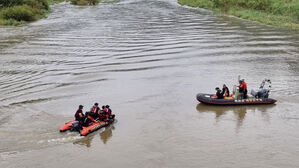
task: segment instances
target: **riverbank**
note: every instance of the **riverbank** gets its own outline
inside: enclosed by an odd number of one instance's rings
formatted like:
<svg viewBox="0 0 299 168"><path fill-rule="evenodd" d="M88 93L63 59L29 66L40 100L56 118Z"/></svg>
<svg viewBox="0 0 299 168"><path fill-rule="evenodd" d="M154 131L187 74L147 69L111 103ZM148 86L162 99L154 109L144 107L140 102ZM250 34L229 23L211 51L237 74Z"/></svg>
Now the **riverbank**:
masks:
<svg viewBox="0 0 299 168"><path fill-rule="evenodd" d="M22 0L17 0L13 1L9 0L4 0L0 2L0 25L7 26L15 26L20 25L46 17L47 14L51 12L51 10L50 5L61 2L65 1L69 2L74 5L85 6L89 5L91 6L96 5L103 1L100 1L102 0L26 0L28 1ZM104 1L102 2L105 3L113 3L120 2L117 0L113 0L111 1Z"/></svg>
<svg viewBox="0 0 299 168"><path fill-rule="evenodd" d="M4 0L0 2L0 25L11 25L15 26L23 24L43 18L51 11L50 5L64 1L65 0L27 0L29 1L18 0L12 1L8 0Z"/></svg>
<svg viewBox="0 0 299 168"><path fill-rule="evenodd" d="M299 31L299 1L291 0L261 0L257 1L253 0L244 1L240 0L178 0L178 4L194 7L198 7L207 9L222 13L233 15L241 18L259 22L270 25L285 27L295 31Z"/></svg>

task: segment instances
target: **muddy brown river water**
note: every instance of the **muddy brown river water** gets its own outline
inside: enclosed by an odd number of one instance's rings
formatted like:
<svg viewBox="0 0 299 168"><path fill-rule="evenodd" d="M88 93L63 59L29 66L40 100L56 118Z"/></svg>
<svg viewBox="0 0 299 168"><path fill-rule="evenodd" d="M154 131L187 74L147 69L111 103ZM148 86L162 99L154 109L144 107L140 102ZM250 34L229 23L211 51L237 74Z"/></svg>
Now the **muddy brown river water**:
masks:
<svg viewBox="0 0 299 168"><path fill-rule="evenodd" d="M103 4L93 7L79 7L64 3L53 5L53 12L46 18L21 27L0 27L0 168L29 167L39 168L66 167L120 167L124 168L169 167L250 168L254 167L273 168L299 168L299 35L286 30L226 16L221 16L205 10L179 6L175 0L122 0L117 3ZM275 105L257 106L217 107L199 104L195 98L198 92L209 93L214 92L214 88L225 83L231 88L237 81L238 74L247 80L249 90L256 89L264 78L269 78L273 81L271 96L279 101ZM94 102L110 105L117 118L117 122L86 137L81 137L75 133L59 133L60 126L66 121L71 120L79 104L84 104L84 111L88 111Z"/></svg>

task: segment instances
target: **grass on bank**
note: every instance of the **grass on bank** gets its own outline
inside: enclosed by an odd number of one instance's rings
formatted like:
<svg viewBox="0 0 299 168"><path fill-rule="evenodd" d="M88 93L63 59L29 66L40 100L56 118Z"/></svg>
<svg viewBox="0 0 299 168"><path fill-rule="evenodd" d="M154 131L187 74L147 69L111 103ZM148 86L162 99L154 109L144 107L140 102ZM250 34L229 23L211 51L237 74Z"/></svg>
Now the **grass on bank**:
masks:
<svg viewBox="0 0 299 168"><path fill-rule="evenodd" d="M62 0L1 0L0 3L0 25L18 25L23 24L27 22L34 21L39 19L45 17L48 12L50 12L50 9L49 5L52 4L56 2L60 2Z"/></svg>
<svg viewBox="0 0 299 168"><path fill-rule="evenodd" d="M55 3L61 2L64 1L68 1L72 3L70 4L83 6L90 5L96 5L100 3L117 3L121 1L119 0L0 0L0 26L3 25L11 25L15 26L24 24L28 22L34 21L45 17L51 10L49 6Z"/></svg>
<svg viewBox="0 0 299 168"><path fill-rule="evenodd" d="M299 31L299 0L178 0L179 4L184 5L195 7L199 7L229 14L234 15L238 17L250 20L257 21L267 24L272 25L287 27L293 30Z"/></svg>

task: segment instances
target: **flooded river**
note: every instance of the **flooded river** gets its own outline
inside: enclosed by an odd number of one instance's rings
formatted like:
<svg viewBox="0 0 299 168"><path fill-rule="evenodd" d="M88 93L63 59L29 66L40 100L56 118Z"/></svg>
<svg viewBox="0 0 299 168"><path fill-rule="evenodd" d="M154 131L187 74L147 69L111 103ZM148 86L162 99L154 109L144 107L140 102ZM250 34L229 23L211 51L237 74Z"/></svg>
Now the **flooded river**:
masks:
<svg viewBox="0 0 299 168"><path fill-rule="evenodd" d="M21 27L0 27L0 168L25 167L85 167L92 166L110 168L170 167L249 168L255 167L272 168L293 168L299 166L299 48L299 36L286 30L226 16L221 16L206 10L179 6L175 0L122 0L117 3L102 3L94 7L80 7L64 3L53 5L53 12L46 18ZM256 89L264 78L271 78L273 90L270 96L278 100L277 105L261 106L216 107L199 104L195 97L198 92L213 93L216 86L221 87L224 82L231 88L237 81L238 74L247 81L249 90ZM66 121L72 120L79 104L84 104L84 111L88 110L95 101L101 105L109 104L116 115L117 122L86 137L81 137L75 133L59 133L60 126Z"/></svg>

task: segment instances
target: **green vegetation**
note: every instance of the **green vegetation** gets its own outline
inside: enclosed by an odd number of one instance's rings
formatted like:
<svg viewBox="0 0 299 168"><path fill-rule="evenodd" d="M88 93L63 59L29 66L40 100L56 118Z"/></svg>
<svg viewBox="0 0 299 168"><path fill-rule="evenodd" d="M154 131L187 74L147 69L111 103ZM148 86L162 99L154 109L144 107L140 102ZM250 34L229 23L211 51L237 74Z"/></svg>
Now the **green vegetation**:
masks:
<svg viewBox="0 0 299 168"><path fill-rule="evenodd" d="M18 25L23 24L27 22L33 21L44 17L50 10L49 4L53 4L55 2L62 1L60 0L1 0L0 3L0 25Z"/></svg>
<svg viewBox="0 0 299 168"><path fill-rule="evenodd" d="M0 0L0 25L19 25L45 17L47 13L49 13L51 10L49 6L50 5L58 2L67 1L71 2L71 4L78 5L96 5L101 2L102 3L117 3L121 0Z"/></svg>
<svg viewBox="0 0 299 168"><path fill-rule="evenodd" d="M184 5L195 7L199 7L213 10L219 12L223 12L229 14L234 15L238 17L250 20L258 21L262 23L279 26L287 27L294 30L299 31L299 0L178 0L179 4Z"/></svg>

